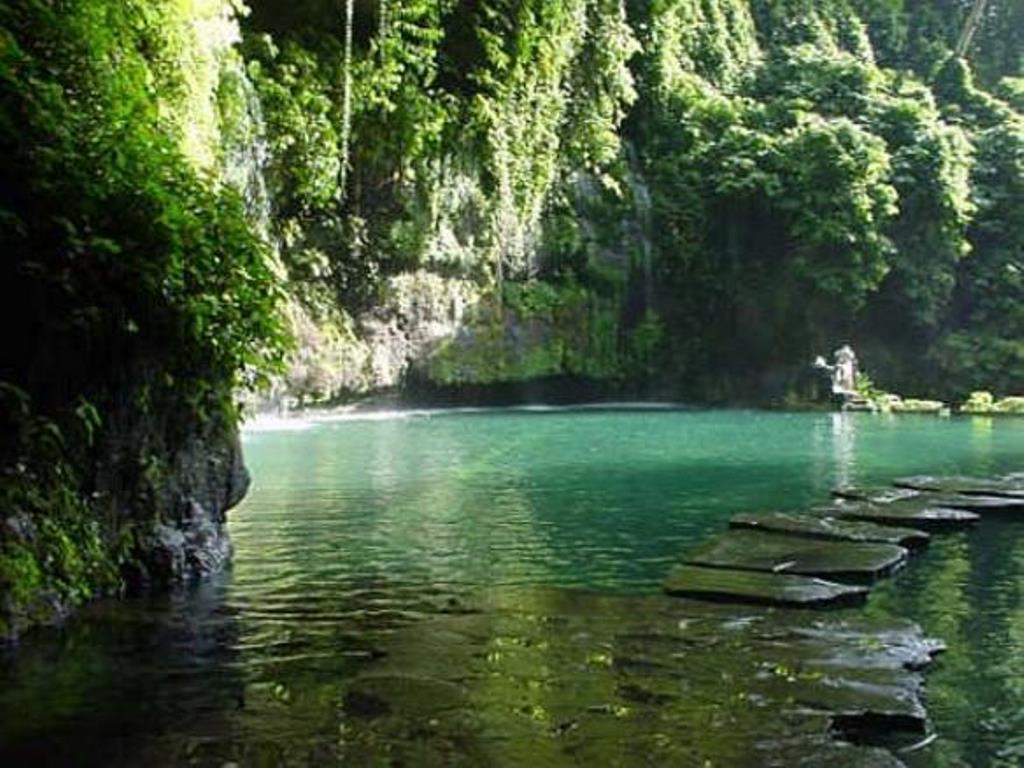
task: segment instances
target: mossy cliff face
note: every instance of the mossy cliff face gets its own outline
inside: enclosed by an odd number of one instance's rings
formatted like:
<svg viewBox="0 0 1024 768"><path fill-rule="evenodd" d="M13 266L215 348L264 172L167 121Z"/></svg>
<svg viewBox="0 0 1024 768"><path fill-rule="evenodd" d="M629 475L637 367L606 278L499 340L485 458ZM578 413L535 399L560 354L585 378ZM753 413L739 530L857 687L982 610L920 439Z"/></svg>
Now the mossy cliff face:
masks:
<svg viewBox="0 0 1024 768"><path fill-rule="evenodd" d="M226 511L241 500L249 485L235 426L221 415L169 426L178 414L112 407L102 428L97 422L90 460L72 459L74 436L61 430L54 422L31 413L25 400L8 412L17 414L12 427L18 434L16 457L7 462L0 483L0 640L12 640L31 625L58 622L85 600L130 589L166 588L214 573L227 565L232 550L224 527Z"/></svg>
<svg viewBox="0 0 1024 768"><path fill-rule="evenodd" d="M417 389L496 385L558 376L606 383L610 387L634 380L653 369L665 332L655 314L649 312L629 330L623 327L619 297L605 297L579 284L538 281L506 284L502 293L462 278L446 278L424 270L390 277L383 284L377 304L354 319L339 310L315 320L298 304L291 308L297 344L286 373L271 396L304 405L383 392L403 391L411 381Z"/></svg>
<svg viewBox="0 0 1024 768"><path fill-rule="evenodd" d="M601 297L580 286L571 284L559 285L540 281L506 285L503 296L486 295L474 306L453 336L439 341L413 368L426 383L441 387L521 382L552 377L572 377L610 382L622 382L634 377L652 362L663 333L660 323L651 314L628 334L621 326L619 302Z"/></svg>
<svg viewBox="0 0 1024 768"><path fill-rule="evenodd" d="M172 584L222 568L230 552L223 525L225 510L240 499L248 485L237 441L235 391L257 382L280 356L279 281L272 250L259 234L266 209L257 183L258 153L240 151L240 135L256 135L256 111L243 86L236 4L231 0L79 0L62 4L0 2L0 249L0 323L11 330L0 367L0 638L10 639L30 625L58 620L88 598L136 586Z"/></svg>
<svg viewBox="0 0 1024 768"><path fill-rule="evenodd" d="M501 383L561 372L607 380L650 379L652 371L623 370L631 333L651 313L664 329L653 373L659 390L676 397L762 401L797 397L814 356L849 340L886 387L955 400L987 385L1009 393L1021 383L1020 315L1021 149L1019 66L1019 3L997 0L965 61L952 55L970 4L844 0L670 0L655 2L504 0L355 3L351 46L336 4L252 0L253 13L243 24L247 70L263 103L269 152L266 177L290 293L310 323L300 324L300 370L320 357L323 370L347 371L289 392L300 401L391 388L403 369L428 379ZM388 281L412 275L428 303L433 289L423 275L470 284L480 307L441 344L406 344L406 331L372 319L388 312ZM543 317L504 304L511 286L539 283L559 292L574 284L589 292L586 334L569 298ZM559 339L581 337L582 361L559 351ZM482 370L489 359L500 373Z"/></svg>
<svg viewBox="0 0 1024 768"><path fill-rule="evenodd" d="M422 270L393 276L382 281L374 304L354 318L339 307L324 304L310 310L308 302L293 302L288 309L296 344L289 358L287 371L277 384L270 397L280 400L308 404L398 389L412 366L429 355L435 346L455 335L470 309L480 301L481 289L472 281L461 278L449 278Z"/></svg>

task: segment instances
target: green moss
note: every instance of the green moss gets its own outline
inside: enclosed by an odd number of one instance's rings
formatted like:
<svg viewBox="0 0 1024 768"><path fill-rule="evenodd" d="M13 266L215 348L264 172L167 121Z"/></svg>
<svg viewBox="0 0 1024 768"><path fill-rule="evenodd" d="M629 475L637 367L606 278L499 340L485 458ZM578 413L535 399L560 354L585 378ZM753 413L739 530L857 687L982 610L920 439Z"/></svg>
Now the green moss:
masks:
<svg viewBox="0 0 1024 768"><path fill-rule="evenodd" d="M79 605L95 595L117 589L121 583L119 569L124 550L115 531L103 529L101 511L88 501L70 459L67 444L74 431L69 427L63 431L56 423L33 412L26 395L11 386L0 387L0 411L10 428L11 452L0 476L0 506L6 522L0 532L0 604L6 633L53 619L55 612ZM79 408L92 425L95 414L84 408Z"/></svg>
<svg viewBox="0 0 1024 768"><path fill-rule="evenodd" d="M35 555L25 546L11 542L6 544L0 554L0 593L8 595L15 605L25 605L37 595L43 583L43 575Z"/></svg>
<svg viewBox="0 0 1024 768"><path fill-rule="evenodd" d="M995 403L994 408L995 412L1006 414L1024 414L1024 396L1013 396L1004 398Z"/></svg>
<svg viewBox="0 0 1024 768"><path fill-rule="evenodd" d="M976 391L971 393L967 400L960 407L960 412L971 414L1002 414L1017 415L1024 414L1024 396L1009 396L996 400L992 393L987 391Z"/></svg>
<svg viewBox="0 0 1024 768"><path fill-rule="evenodd" d="M524 381L546 377L567 375L602 380L624 380L644 374L662 343L661 321L652 312L629 333L623 335L619 315L619 301L615 298L604 298L578 283L531 282L505 284L500 303L493 295L480 302L457 337L444 342L429 355L421 367L428 379L442 385L477 384Z"/></svg>
<svg viewBox="0 0 1024 768"><path fill-rule="evenodd" d="M895 413L932 413L936 414L940 413L946 409L945 404L939 401L913 398L905 399L901 399L897 398L892 400L889 405L889 410Z"/></svg>
<svg viewBox="0 0 1024 768"><path fill-rule="evenodd" d="M971 393L960 409L962 412L973 413L987 413L991 412L994 405L994 398L991 392L985 391L976 391Z"/></svg>

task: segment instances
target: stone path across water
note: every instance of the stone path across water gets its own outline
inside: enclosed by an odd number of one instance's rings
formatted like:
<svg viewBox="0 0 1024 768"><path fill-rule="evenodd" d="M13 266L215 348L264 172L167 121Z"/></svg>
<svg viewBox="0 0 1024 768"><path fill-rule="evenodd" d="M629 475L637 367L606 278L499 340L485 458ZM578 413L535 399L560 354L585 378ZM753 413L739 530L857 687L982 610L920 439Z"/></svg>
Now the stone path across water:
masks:
<svg viewBox="0 0 1024 768"><path fill-rule="evenodd" d="M730 522L730 529L688 554L663 584L666 594L713 602L767 604L791 610L845 606L864 601L870 589L848 583L870 583L906 564L913 550L927 545L931 534L969 527L983 516L1024 515L1024 477L1016 475L997 479L924 476L898 479L894 487L869 489L843 488L834 491L835 502L800 513L763 512L736 515ZM883 735L926 733L926 720L916 671L926 666L941 643L925 639L916 626L906 636L930 650L914 664L897 665L883 673L855 658L849 658L842 677L849 688L810 705L829 714L829 732L837 743L877 744ZM856 755L857 765L900 765L894 754L886 752L883 759L876 753ZM863 693L853 714L844 704L849 689ZM884 645L884 627L864 641ZM824 629L823 642L841 641ZM798 657L798 667L806 661Z"/></svg>

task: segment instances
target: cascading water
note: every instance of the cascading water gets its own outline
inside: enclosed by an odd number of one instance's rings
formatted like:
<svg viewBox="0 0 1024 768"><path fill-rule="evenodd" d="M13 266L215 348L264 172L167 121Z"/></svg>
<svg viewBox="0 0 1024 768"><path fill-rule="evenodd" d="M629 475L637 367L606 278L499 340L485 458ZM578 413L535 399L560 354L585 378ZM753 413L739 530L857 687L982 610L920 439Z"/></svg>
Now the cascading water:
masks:
<svg viewBox="0 0 1024 768"><path fill-rule="evenodd" d="M640 168L639 160L632 145L626 142L624 146L628 170L626 178L630 189L633 203L634 217L628 226L632 230L628 236L637 244L640 268L643 282L643 292L645 309L650 309L653 304L653 226L652 205L650 192Z"/></svg>
<svg viewBox="0 0 1024 768"><path fill-rule="evenodd" d="M261 103L255 87L248 77L241 60L235 60L225 67L222 77L222 90L229 95L224 101L231 106L223 107L221 136L222 150L222 165L221 172L223 181L237 189L242 196L251 222L265 240L272 243L271 220L271 201L264 173L269 159L269 148Z"/></svg>

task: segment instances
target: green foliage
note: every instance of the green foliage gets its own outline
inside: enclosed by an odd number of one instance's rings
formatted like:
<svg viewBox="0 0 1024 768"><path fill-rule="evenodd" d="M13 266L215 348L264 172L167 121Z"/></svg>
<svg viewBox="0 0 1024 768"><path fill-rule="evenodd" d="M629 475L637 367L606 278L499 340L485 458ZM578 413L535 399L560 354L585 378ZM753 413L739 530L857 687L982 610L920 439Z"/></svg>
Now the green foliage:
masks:
<svg viewBox="0 0 1024 768"><path fill-rule="evenodd" d="M0 593L9 596L5 611L10 621L21 622L52 618L47 614L59 606L72 607L99 593L108 592L119 587L118 554L80 492L81 483L67 443L76 436L65 432L54 422L33 412L27 393L6 383L0 383L0 395L6 440L0 477L0 506L4 511L6 529L0 539ZM96 426L94 410L83 406L80 428L88 433Z"/></svg>
<svg viewBox="0 0 1024 768"><path fill-rule="evenodd" d="M794 245L791 265L794 275L805 280L817 290L852 309L862 306L868 293L877 288L887 271L886 256L890 246L883 225L896 211L896 192L887 182L890 170L884 143L849 120L811 118L788 135L780 151L784 184L783 198L776 204L779 210L789 214L788 234Z"/></svg>
<svg viewBox="0 0 1024 768"><path fill-rule="evenodd" d="M32 608L43 593L68 606L115 586L121 548L120 518L88 495L99 464L124 462L128 478L135 456L110 456L110 425L141 418L129 410L137 404L162 432L153 440L172 453L201 420L215 415L232 420L234 391L259 384L279 363L285 339L278 313L280 290L270 250L254 229L239 190L220 181L222 74L238 64L231 50L234 5L227 1L78 0L63 4L0 1L0 247L5 255L0 270L4 326L20 329L7 347L0 378L10 381L0 412L10 441L2 455L2 507L24 530L2 535L4 591L13 595L15 613Z"/></svg>
<svg viewBox="0 0 1024 768"><path fill-rule="evenodd" d="M151 14L152 5L89 0L57 18L44 4L0 8L7 40L0 86L6 114L22 114L22 125L3 124L5 188L13 190L15 176L30 196L6 197L1 207L16 226L5 228L8 278L4 287L14 295L36 297L54 316L76 319L71 328L56 328L46 315L32 319L39 326L28 330L26 356L43 342L100 344L116 350L122 343L160 351L180 393L185 389L194 401L212 389L252 380L274 359L282 337L276 315L276 293L267 250L251 230L238 197L230 189L217 189L185 162L160 116L160 91L153 85L162 71L137 52L167 18Z"/></svg>
<svg viewBox="0 0 1024 768"><path fill-rule="evenodd" d="M306 216L324 209L337 202L340 196L338 185L341 163L337 125L339 117L335 103L338 97L329 83L334 73L321 72L321 60L296 44L287 41L280 51L268 36L262 36L248 46L253 59L248 70L259 95L270 140L270 163L266 171L269 190L276 207L276 216L282 219Z"/></svg>
<svg viewBox="0 0 1024 768"><path fill-rule="evenodd" d="M659 316L653 310L648 310L627 337L627 346L625 354L626 362L624 377L642 380L645 377L653 377L662 363L661 357L666 339L667 330Z"/></svg>
<svg viewBox="0 0 1024 768"><path fill-rule="evenodd" d="M442 343L423 361L422 372L432 383L444 385L487 384L565 375L602 380L637 380L638 366L651 366L659 349L662 327L656 316L650 314L628 333L621 328L614 301L596 295L584 286L571 282L530 281L504 284L501 301L497 296L485 297L476 307L457 338Z"/></svg>
<svg viewBox="0 0 1024 768"><path fill-rule="evenodd" d="M761 54L756 37L756 29L747 3L740 0L725 0L710 3L699 0L662 0L650 6L648 38L641 47L651 59L650 71L661 94L667 96L687 86L694 78L724 89L731 89L748 79Z"/></svg>
<svg viewBox="0 0 1024 768"><path fill-rule="evenodd" d="M947 59L954 48L972 4L970 0L853 0L849 3L867 21L872 41L881 61L885 66L901 69L910 69L927 78ZM986 86L992 87L1004 76L1020 76L1022 67L1021 50L1024 45L1024 7L1016 0L989 0L985 14L967 56L973 69L978 72Z"/></svg>
<svg viewBox="0 0 1024 768"><path fill-rule="evenodd" d="M969 66L936 54L928 70L936 72L935 86L877 65L871 40L895 33L880 21L887 11L880 2L868 9L844 0L759 0L750 4L753 38L727 17L731 2L694 3L679 0L652 5L648 36L642 41L646 70L654 75L644 106L641 145L653 193L660 268L674 297L669 312L685 339L672 339L677 368L766 367L807 357L831 336L868 337L881 333L897 358L916 359L918 364L885 372L901 381L912 371L937 370L921 364L922 351L949 377L967 358L934 344L971 313L1009 288L978 280L998 237L1009 237L1010 226L990 241L981 233L1015 217L1011 204L1021 171L1012 165L1013 108L974 85ZM996 133L1002 145L999 159L985 160ZM987 370L1011 363L1004 350ZM988 215L996 200L1000 201L999 215ZM1013 81L1006 82L1004 93L1013 96Z"/></svg>
<svg viewBox="0 0 1024 768"><path fill-rule="evenodd" d="M877 402L889 394L879 388L868 374L862 371L858 371L856 376L855 389L858 394L870 402Z"/></svg>
<svg viewBox="0 0 1024 768"><path fill-rule="evenodd" d="M996 92L998 96L1010 105L1017 113L1024 113L1024 76L1018 77L1010 77L1008 76L1001 79Z"/></svg>
<svg viewBox="0 0 1024 768"><path fill-rule="evenodd" d="M970 234L975 254L964 262L960 277L960 310L932 353L947 381L951 392L959 396L984 387L1004 392L1017 392L1024 384L1024 217L1024 117L1013 115L993 126L975 132L976 160L972 172L972 190L977 212Z"/></svg>
<svg viewBox="0 0 1024 768"><path fill-rule="evenodd" d="M385 3L372 24L357 14L350 166L344 189L339 189L344 69L340 15L324 6L290 10L285 3L261 3L245 45L252 75L262 99L272 151L269 174L285 261L294 280L331 285L342 303L355 308L372 303L378 283L391 275L425 266L468 273L480 281L528 276L539 268L535 255L546 207L575 170L604 171L619 158L619 126L635 96L633 76L626 64L636 51L636 42L616 0L575 0L571 3L487 1L465 7L448 0ZM273 43L263 33L274 32Z"/></svg>
<svg viewBox="0 0 1024 768"><path fill-rule="evenodd" d="M1024 414L1024 396L1014 396L1006 397L996 400L992 393L987 391L976 391L970 393L969 397L964 401L959 410L965 413L984 415L996 414L1019 415Z"/></svg>

